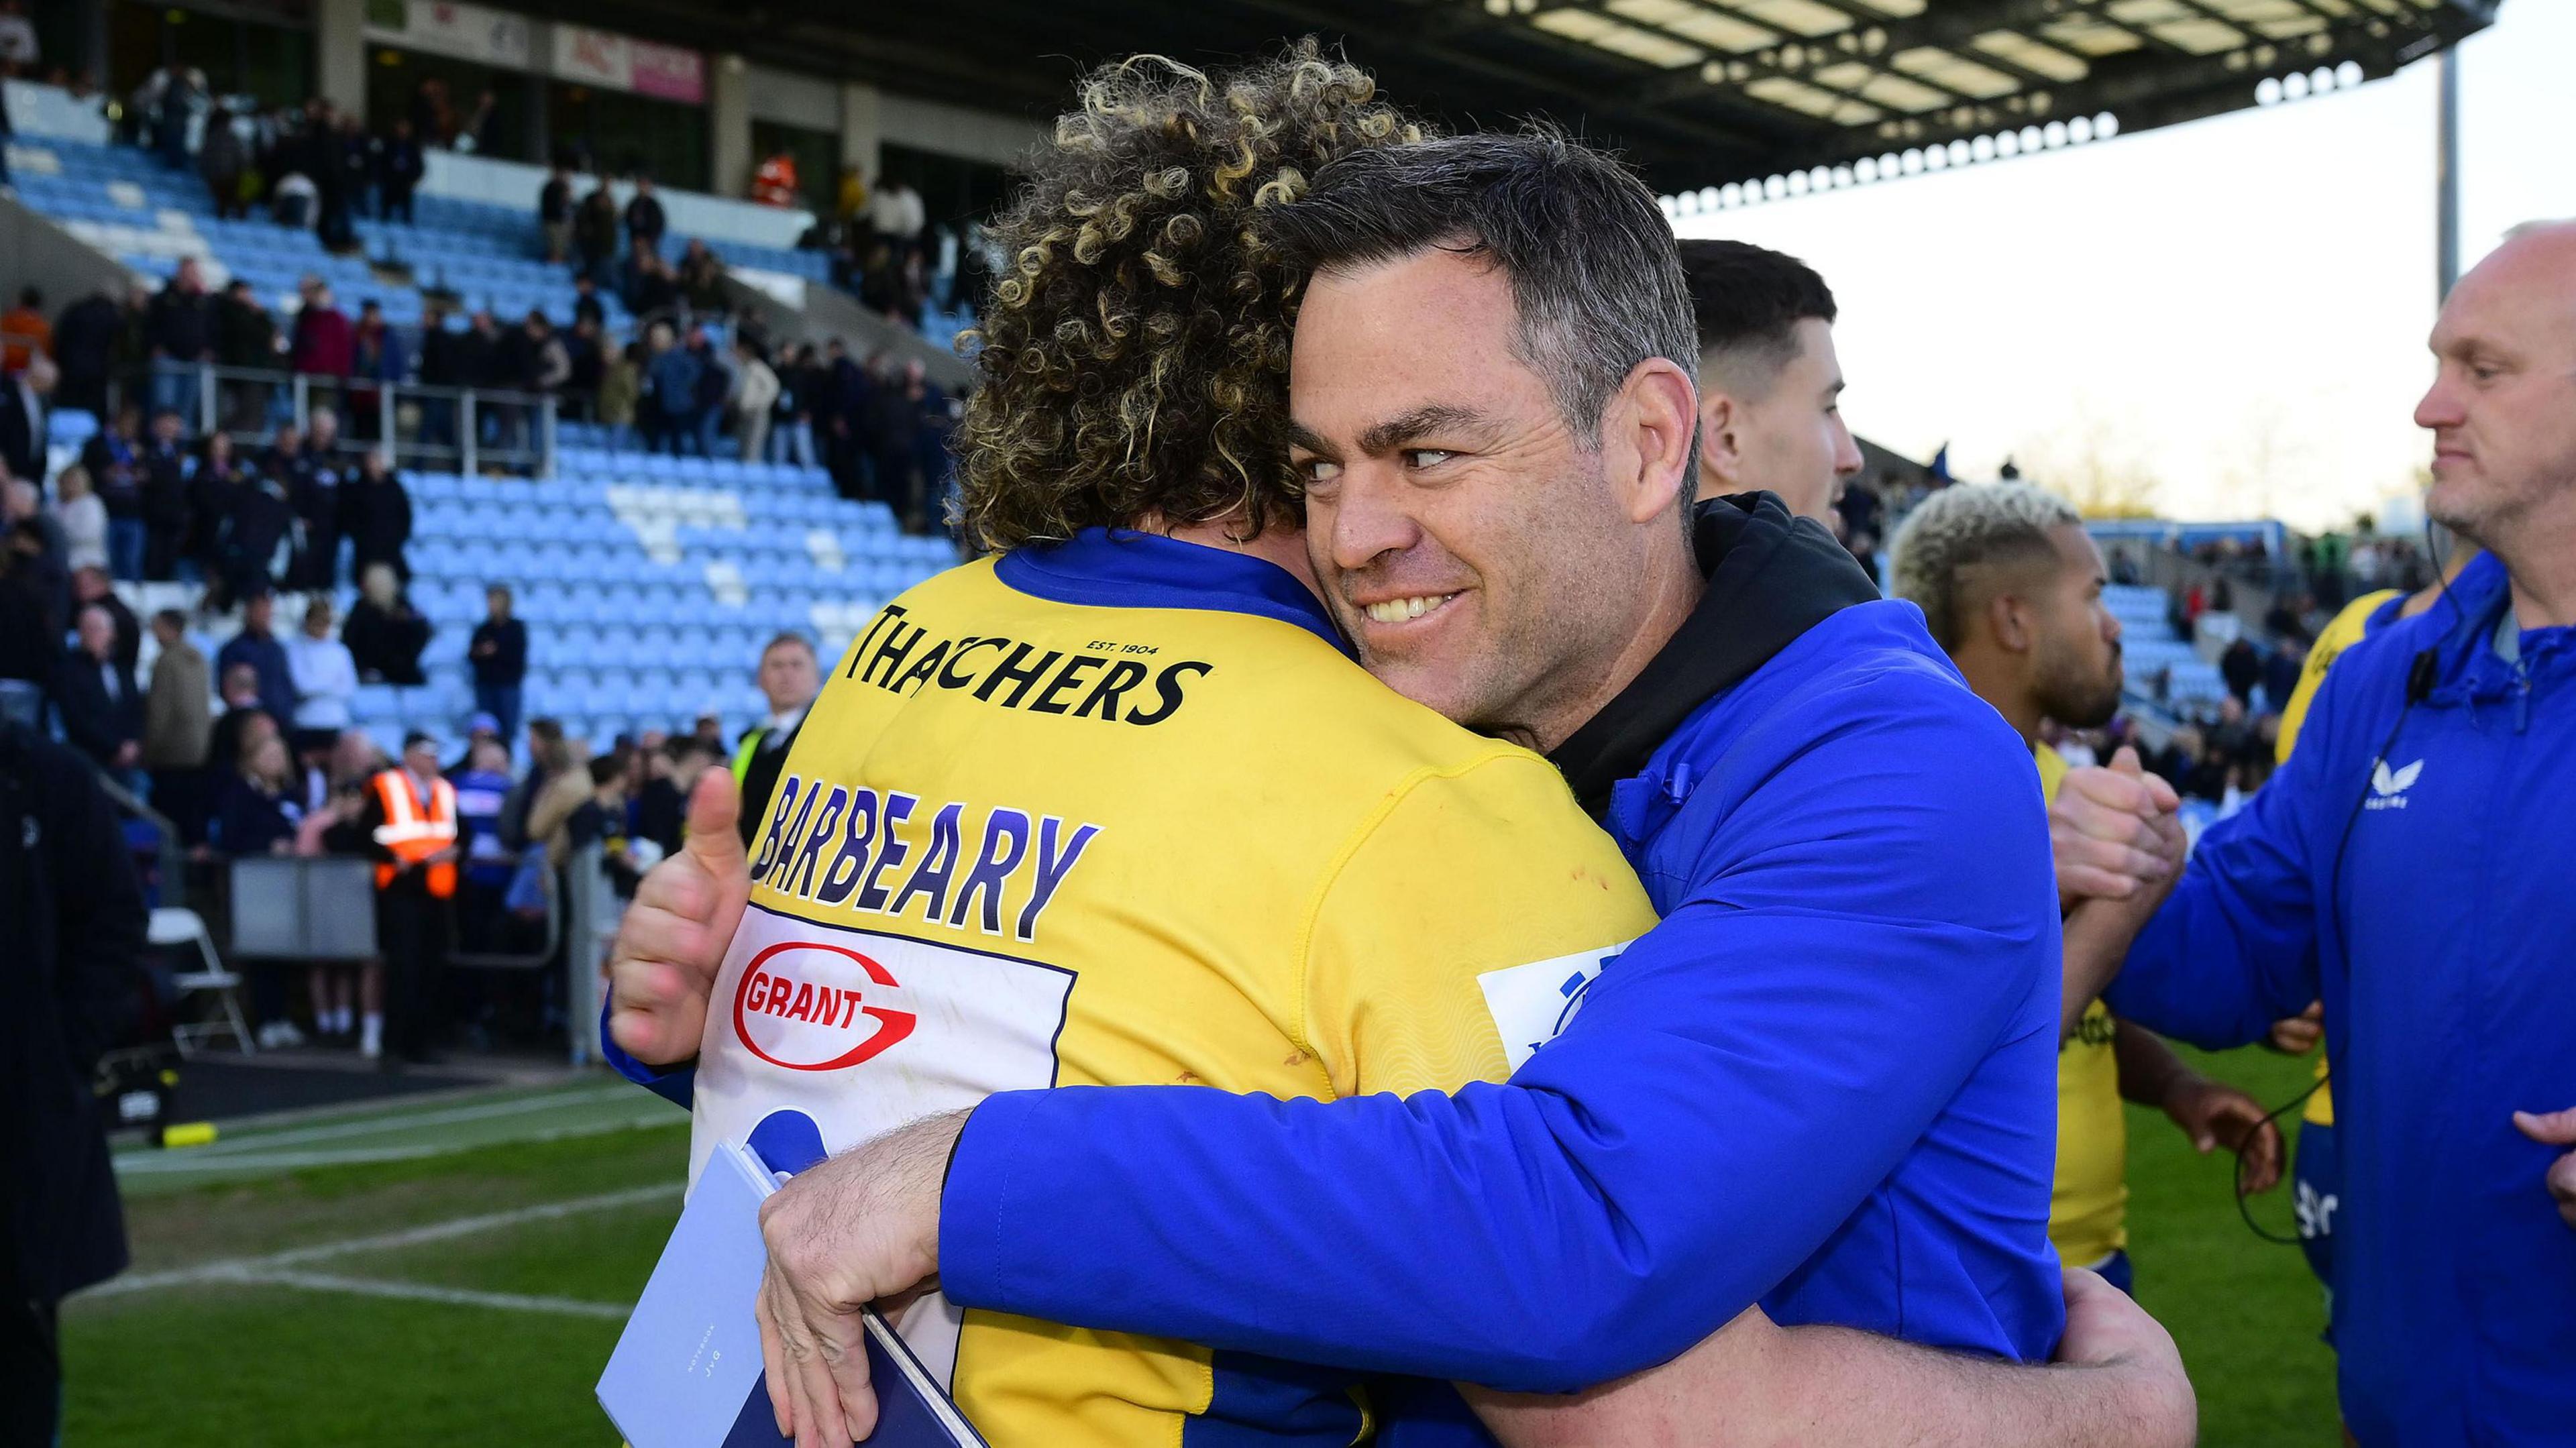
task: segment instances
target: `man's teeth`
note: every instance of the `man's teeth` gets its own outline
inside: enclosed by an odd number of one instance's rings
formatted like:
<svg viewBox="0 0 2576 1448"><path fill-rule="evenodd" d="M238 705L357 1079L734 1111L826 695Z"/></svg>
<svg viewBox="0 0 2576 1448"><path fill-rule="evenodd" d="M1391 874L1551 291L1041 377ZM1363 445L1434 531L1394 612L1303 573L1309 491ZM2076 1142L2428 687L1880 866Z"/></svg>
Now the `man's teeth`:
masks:
<svg viewBox="0 0 2576 1448"><path fill-rule="evenodd" d="M1417 596L1368 605L1365 611L1371 620L1380 623L1395 623L1418 617L1440 606L1457 595L1449 594Z"/></svg>

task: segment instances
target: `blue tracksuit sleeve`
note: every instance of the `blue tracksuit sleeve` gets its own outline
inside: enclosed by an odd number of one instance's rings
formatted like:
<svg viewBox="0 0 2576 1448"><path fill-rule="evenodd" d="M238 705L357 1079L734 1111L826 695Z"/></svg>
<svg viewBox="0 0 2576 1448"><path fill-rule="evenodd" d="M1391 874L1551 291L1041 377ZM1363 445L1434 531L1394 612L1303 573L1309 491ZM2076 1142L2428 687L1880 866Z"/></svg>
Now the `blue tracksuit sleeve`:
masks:
<svg viewBox="0 0 2576 1448"><path fill-rule="evenodd" d="M1783 1283L1879 1186L2003 1039L2055 1028L2056 921L2036 779L2020 801L1992 785L2032 774L2008 732L1936 710L1820 726L1751 789L1702 800L1714 820L1687 891L1660 926L1611 963L1571 1024L1505 1084L1321 1104L1158 1087L1001 1094L970 1119L944 1193L941 1281L955 1302L1079 1325L1151 1333L1315 1363L1544 1391L1575 1390L1668 1360Z"/></svg>
<svg viewBox="0 0 2576 1448"><path fill-rule="evenodd" d="M620 1075L686 1110L693 1109L694 1062L667 1069L658 1069L641 1062L622 1049L615 1041L609 1029L610 1012L609 1003L603 1000L599 1024L599 1037L604 1062Z"/></svg>
<svg viewBox="0 0 2576 1448"><path fill-rule="evenodd" d="M2122 1018L2211 1050L2241 1046L2262 1038L2274 1021L2297 1014L2318 998L2315 876L2328 867L2353 799L2348 781L2367 771L2367 761L2353 759L2335 708L2339 682L2349 684L2349 671L2329 675L2312 706L2293 756L2238 814L2211 826L2198 841L2182 880L2131 946L2120 975L2105 992L2106 1004Z"/></svg>

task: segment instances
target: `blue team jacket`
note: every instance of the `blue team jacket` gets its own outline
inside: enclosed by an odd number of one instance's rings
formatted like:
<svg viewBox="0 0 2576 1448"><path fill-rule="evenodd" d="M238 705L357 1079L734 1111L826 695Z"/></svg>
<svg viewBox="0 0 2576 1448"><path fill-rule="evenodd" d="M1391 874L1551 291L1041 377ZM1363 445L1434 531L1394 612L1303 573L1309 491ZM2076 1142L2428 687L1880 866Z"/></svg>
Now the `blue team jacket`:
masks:
<svg viewBox="0 0 2576 1448"><path fill-rule="evenodd" d="M2364 1448L2452 1448L2576 1444L2576 1239L2542 1184L2559 1150L2529 1141L2512 1125L2511 1112L2576 1107L2576 629L2523 631L2517 668L2492 647L2508 599L2505 571L2491 555L2463 572L2448 604L2379 631L2341 656L2319 692L2291 760L2240 814L2205 833L2177 891L2135 943L2109 1001L2120 1016L2212 1048L2242 1044L2321 996L2343 1166L2333 1303L2343 1415ZM2423 650L2434 651L2427 695L2408 709L2409 679Z"/></svg>
<svg viewBox="0 0 2576 1448"><path fill-rule="evenodd" d="M2045 1232L2053 1153L2060 942L2047 835L2030 755L2007 725L1969 692L1908 603L1845 606L1693 712L1612 795L1608 820L1665 918L1605 970L1566 1029L1505 1083L1399 1098L1285 1102L1187 1087L1080 1088L992 1096L970 1118L946 1186L941 1243L942 1286L960 1304L1330 1365L1539 1391L1576 1390L1667 1360L1758 1300L1780 1323L1836 1322L1950 1348L2027 1361L2047 1357L2064 1324L2060 1277Z"/></svg>

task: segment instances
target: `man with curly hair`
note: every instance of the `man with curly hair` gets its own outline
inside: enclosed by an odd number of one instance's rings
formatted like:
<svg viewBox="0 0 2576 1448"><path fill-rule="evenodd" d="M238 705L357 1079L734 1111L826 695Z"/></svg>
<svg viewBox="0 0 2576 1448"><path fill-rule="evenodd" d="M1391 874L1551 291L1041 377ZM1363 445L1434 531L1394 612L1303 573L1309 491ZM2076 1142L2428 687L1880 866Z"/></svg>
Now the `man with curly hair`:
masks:
<svg viewBox="0 0 2576 1448"><path fill-rule="evenodd" d="M1331 164L1419 140L1361 73L1306 46L1222 79L1145 59L1095 74L999 230L1012 263L994 289L964 450L964 524L1001 555L932 580L887 606L860 637L813 709L751 856L735 849L723 782L702 784L685 854L644 882L618 948L609 1028L622 1070L694 1103L698 1162L717 1139L778 1138L809 1116L810 1155L1028 1086L1206 1084L1264 1099L1417 1099L1504 1077L1571 1018L1605 964L1655 921L1634 874L1544 759L1373 644L1371 628L1427 612L1399 599L1328 609L1297 524L1304 487L1285 387L1304 263L1258 224ZM1705 1342L1668 1372L1576 1399L1474 1399L1507 1442L1602 1441L1694 1420L1722 1393L1733 1424L1842 1442L2169 1442L2181 1369L2151 1321L2078 1285L2077 1371L2025 1372L1822 1325L1783 1330L1721 1288L1670 1306ZM1244 1332L1217 1348L952 1306L935 1293L906 1307L901 1327L995 1443L1310 1442L1483 1436L1448 1387L1351 1371L1425 1366L1371 1355L1372 1324L1284 1360ZM887 1180L937 1182L954 1130L922 1154L846 1153L791 1182L763 1215L773 1266L761 1300L773 1405L802 1444L845 1442L874 1419L849 1315L874 1295L812 1290ZM1439 1261L1429 1237L1451 1229L1394 1190L1374 1210ZM1440 1377L1508 1377L1514 1360L1471 1332ZM1346 629L1384 674L1439 713L1377 685L1346 654ZM1148 1264L1100 1257L1085 1265L1102 1284ZM2051 1278L2039 1356L2065 1319ZM1071 1231L1079 1194L1045 1214ZM1191 1150L1136 1169L1186 1171Z"/></svg>

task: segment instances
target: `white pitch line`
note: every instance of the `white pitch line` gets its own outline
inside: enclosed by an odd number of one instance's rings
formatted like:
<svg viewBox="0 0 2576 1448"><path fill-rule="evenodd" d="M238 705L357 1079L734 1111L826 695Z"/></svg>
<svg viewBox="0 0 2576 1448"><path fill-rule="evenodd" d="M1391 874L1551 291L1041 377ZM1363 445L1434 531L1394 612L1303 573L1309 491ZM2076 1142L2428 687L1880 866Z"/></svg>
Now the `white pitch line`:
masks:
<svg viewBox="0 0 2576 1448"><path fill-rule="evenodd" d="M461 1153L503 1145L542 1144L626 1130L657 1129L686 1123L670 1110L655 1109L636 1116L548 1130L493 1140L468 1140L408 1146L364 1147L333 1151L213 1154L202 1148L180 1148L119 1156L116 1170L129 1176L295 1169L406 1160Z"/></svg>
<svg viewBox="0 0 2576 1448"><path fill-rule="evenodd" d="M528 1223L646 1203L678 1194L681 1183L670 1182L438 1222L393 1232L323 1244L249 1258L221 1259L186 1268L121 1277L86 1291L85 1296L104 1297L212 1282L250 1281L299 1264L342 1255L403 1248L510 1228Z"/></svg>
<svg viewBox="0 0 2576 1448"><path fill-rule="evenodd" d="M432 1286L408 1282L289 1271L244 1273L238 1280L255 1285L271 1285L311 1290L528 1312L541 1312L624 1321L633 1310L631 1304L611 1304L564 1298L488 1292Z"/></svg>
<svg viewBox="0 0 2576 1448"><path fill-rule="evenodd" d="M538 1097L452 1108L445 1110L375 1117L362 1121L324 1124L269 1132L251 1132L197 1149L210 1156L233 1150L251 1150L477 1120L543 1110L557 1106L583 1104L631 1095L638 1089L630 1085L574 1091L559 1091Z"/></svg>

